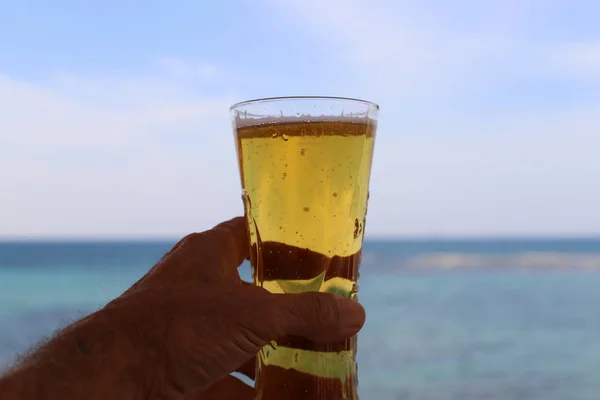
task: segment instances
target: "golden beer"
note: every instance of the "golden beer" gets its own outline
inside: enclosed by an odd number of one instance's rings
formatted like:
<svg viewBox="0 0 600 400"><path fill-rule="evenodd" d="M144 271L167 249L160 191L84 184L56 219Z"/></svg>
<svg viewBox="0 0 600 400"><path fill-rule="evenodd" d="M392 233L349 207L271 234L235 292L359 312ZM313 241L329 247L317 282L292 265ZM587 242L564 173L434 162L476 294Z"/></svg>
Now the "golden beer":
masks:
<svg viewBox="0 0 600 400"><path fill-rule="evenodd" d="M266 116L262 118L245 118L238 112L234 121L245 211L251 242L251 261L255 283L274 293L297 293L309 291L329 292L348 298L356 298L358 270L366 220L369 182L377 120L367 113L354 116ZM257 400L294 399L357 400L356 337L337 343L319 344L297 337L284 337L266 347L259 353L256 385Z"/></svg>

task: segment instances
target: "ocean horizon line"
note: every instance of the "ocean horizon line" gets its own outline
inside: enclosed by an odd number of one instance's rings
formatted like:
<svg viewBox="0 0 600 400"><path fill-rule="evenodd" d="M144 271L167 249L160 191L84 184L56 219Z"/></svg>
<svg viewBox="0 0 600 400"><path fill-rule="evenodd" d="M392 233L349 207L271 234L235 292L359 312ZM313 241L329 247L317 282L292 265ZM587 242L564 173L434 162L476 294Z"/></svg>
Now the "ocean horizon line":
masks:
<svg viewBox="0 0 600 400"><path fill-rule="evenodd" d="M364 238L365 243L396 243L400 242L411 243L452 243L475 242L543 242L562 241L566 242L573 241L600 241L600 233L596 234L537 234L533 235L517 234L512 235L508 234L455 235L368 235ZM6 244L37 243L44 244L87 243L176 243L185 236L117 236L82 236L0 236L0 244Z"/></svg>

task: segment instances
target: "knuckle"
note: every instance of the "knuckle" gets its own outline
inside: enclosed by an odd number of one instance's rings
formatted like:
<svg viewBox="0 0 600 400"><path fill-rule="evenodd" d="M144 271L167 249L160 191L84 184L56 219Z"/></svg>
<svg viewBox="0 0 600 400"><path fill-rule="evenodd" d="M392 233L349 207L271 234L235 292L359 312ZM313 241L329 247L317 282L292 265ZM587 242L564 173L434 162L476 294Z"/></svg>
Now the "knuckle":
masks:
<svg viewBox="0 0 600 400"><path fill-rule="evenodd" d="M209 258L217 253L221 257L227 255L226 246L220 238L210 234L207 232L202 232L200 233L192 233L185 238L183 249L187 253L198 255L201 254L205 258Z"/></svg>
<svg viewBox="0 0 600 400"><path fill-rule="evenodd" d="M191 233L184 237L182 245L188 248L193 248L201 246L206 242L206 235L202 233L196 233Z"/></svg>
<svg viewBox="0 0 600 400"><path fill-rule="evenodd" d="M310 295L312 306L312 311L314 314L315 321L322 326L330 326L336 323L339 318L339 311L335 300L332 295L321 293L311 293Z"/></svg>

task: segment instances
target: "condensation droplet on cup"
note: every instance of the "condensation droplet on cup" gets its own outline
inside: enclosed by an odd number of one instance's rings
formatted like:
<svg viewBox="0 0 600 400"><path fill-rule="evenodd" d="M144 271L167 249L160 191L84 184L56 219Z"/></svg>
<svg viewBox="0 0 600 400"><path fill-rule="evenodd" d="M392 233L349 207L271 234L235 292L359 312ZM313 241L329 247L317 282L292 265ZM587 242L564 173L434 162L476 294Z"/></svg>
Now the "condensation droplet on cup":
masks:
<svg viewBox="0 0 600 400"><path fill-rule="evenodd" d="M303 149L305 148L301 149L300 153L301 155L305 155L305 149Z"/></svg>

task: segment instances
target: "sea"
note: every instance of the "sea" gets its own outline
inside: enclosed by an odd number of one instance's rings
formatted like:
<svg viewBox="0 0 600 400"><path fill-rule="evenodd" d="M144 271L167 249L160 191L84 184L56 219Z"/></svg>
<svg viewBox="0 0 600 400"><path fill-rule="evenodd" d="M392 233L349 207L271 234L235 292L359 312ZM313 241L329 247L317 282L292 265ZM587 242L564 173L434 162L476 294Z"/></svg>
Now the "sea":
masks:
<svg viewBox="0 0 600 400"><path fill-rule="evenodd" d="M361 270L359 298L367 311L367 322L359 337L359 391L362 400L598 400L600 396L600 239L515 239L365 241ZM175 241L117 242L30 242L0 242L0 365L9 365L15 357L66 324L98 308L121 293L142 275L173 245ZM250 269L244 264L240 273L248 280Z"/></svg>

